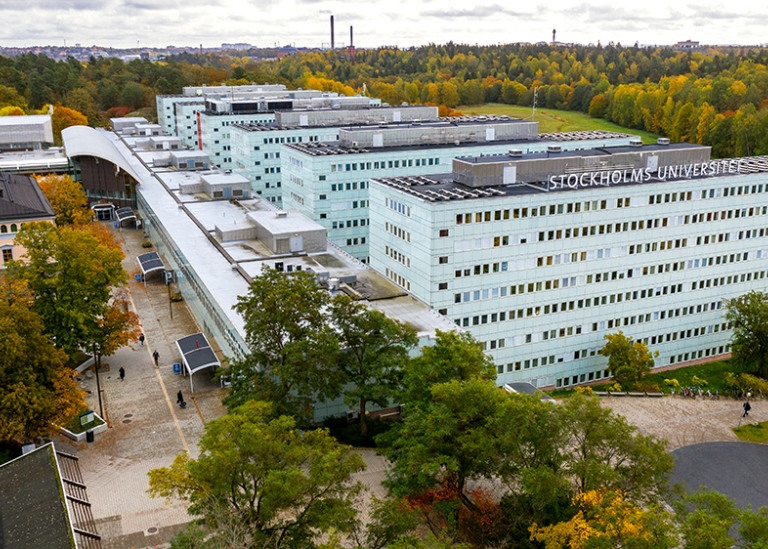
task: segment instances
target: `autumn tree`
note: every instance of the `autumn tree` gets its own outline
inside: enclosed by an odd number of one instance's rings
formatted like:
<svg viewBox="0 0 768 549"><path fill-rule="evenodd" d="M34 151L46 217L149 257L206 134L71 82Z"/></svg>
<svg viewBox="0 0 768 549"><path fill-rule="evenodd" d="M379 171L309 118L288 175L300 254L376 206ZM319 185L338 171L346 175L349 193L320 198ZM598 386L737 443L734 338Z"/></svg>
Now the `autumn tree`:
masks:
<svg viewBox="0 0 768 549"><path fill-rule="evenodd" d="M751 291L739 297L726 301L726 318L732 327L731 346L733 360L747 371L764 377L768 376L768 295L759 291Z"/></svg>
<svg viewBox="0 0 768 549"><path fill-rule="evenodd" d="M75 372L66 366L67 355L61 350L56 348L48 335L44 334L44 327L40 318L33 310L34 297L24 283L3 275L0 279L0 339L3 343L3 351L0 355L0 440L30 441L49 432L53 424L64 425L73 417L85 409L84 394L75 383L73 379Z"/></svg>
<svg viewBox="0 0 768 549"><path fill-rule="evenodd" d="M658 356L658 351L654 353L649 351L647 345L641 341L634 341L632 337L624 335L621 330L615 334L609 334L605 335L606 344L599 351L601 355L608 357L608 366L611 374L617 382L623 385L631 385L637 382L650 372L654 365L654 357Z"/></svg>
<svg viewBox="0 0 768 549"><path fill-rule="evenodd" d="M239 297L234 309L244 317L246 339L250 352L245 359L234 364L229 374L232 384L230 393L225 400L228 407L235 408L250 399L266 400L275 403L276 413L294 416L302 421L311 422L313 413L312 408L315 399L333 398L340 394L343 380L334 365L338 351L338 339L327 321L327 308L330 303L329 293L318 285L313 274L303 271L288 275L268 268L251 282L247 295Z"/></svg>
<svg viewBox="0 0 768 549"><path fill-rule="evenodd" d="M55 213L57 225L83 225L89 223L92 218L92 213L88 207L88 202L83 187L68 175L49 174L44 176L38 176L37 181Z"/></svg>
<svg viewBox="0 0 768 549"><path fill-rule="evenodd" d="M79 125L88 125L88 120L86 116L79 112L73 109L59 105L54 107L53 114L51 118L54 137L54 143L58 146L62 145L61 131L68 127Z"/></svg>
<svg viewBox="0 0 768 549"><path fill-rule="evenodd" d="M367 435L366 413L368 403L373 403L381 407L391 405L400 386L401 372L408 358L409 351L418 343L415 329L408 325L389 318L384 314L353 301L345 295L341 294L334 298L331 307L331 320L339 338L339 349L336 366L343 376L343 381L346 385L344 392L344 400L348 406L357 408L360 418L360 431L363 436Z"/></svg>
<svg viewBox="0 0 768 549"><path fill-rule="evenodd" d="M178 455L170 467L152 470L149 474L150 495L188 501L190 514L200 517L196 527L204 532L207 547L305 549L316 547L322 536L332 531L347 532L354 528L357 512L354 503L364 487L350 478L365 467L362 458L350 448L339 444L324 430L299 431L293 418L282 416L275 419L268 403L250 401L221 418L208 423L200 443L200 456L193 460L185 453Z"/></svg>
<svg viewBox="0 0 768 549"><path fill-rule="evenodd" d="M113 296L113 289L126 284L127 274L122 266L123 252L119 247L102 241L87 227L57 227L53 224L40 222L25 224L17 235L17 242L27 250L21 261L11 261L6 276L25 281L35 298L32 303L33 310L42 318L46 333L50 335L56 346L71 355L82 349L91 349L97 324L108 314Z"/></svg>

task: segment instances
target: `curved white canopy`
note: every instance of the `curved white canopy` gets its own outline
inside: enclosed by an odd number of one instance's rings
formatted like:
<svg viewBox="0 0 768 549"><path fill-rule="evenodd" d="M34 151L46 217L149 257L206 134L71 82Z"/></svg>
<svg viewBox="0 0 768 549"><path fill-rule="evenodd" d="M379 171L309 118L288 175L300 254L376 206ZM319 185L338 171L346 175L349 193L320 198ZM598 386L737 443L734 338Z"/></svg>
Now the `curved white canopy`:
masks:
<svg viewBox="0 0 768 549"><path fill-rule="evenodd" d="M141 179L122 154L104 133L87 126L72 126L62 130L62 139L66 155L70 158L80 156L90 156L104 159L119 167L134 178L139 183Z"/></svg>

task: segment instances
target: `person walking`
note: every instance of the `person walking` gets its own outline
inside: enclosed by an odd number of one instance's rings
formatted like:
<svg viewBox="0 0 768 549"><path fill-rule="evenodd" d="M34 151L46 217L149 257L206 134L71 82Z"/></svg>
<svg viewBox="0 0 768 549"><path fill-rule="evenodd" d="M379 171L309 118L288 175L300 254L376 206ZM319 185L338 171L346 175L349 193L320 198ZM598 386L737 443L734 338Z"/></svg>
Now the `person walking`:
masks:
<svg viewBox="0 0 768 549"><path fill-rule="evenodd" d="M159 352L156 350L155 350L152 355L154 360L155 366L158 366L159 364Z"/></svg>
<svg viewBox="0 0 768 549"><path fill-rule="evenodd" d="M144 347L145 337L143 333L142 332L139 336L140 346Z"/></svg>
<svg viewBox="0 0 768 549"><path fill-rule="evenodd" d="M125 375L125 369L121 366L119 369L119 377L120 381L124 381Z"/></svg>
<svg viewBox="0 0 768 549"><path fill-rule="evenodd" d="M747 417L749 414L750 409L751 411L751 406L749 402L750 401L745 401L743 405L744 412L742 417Z"/></svg>
<svg viewBox="0 0 768 549"><path fill-rule="evenodd" d="M177 404L182 404L180 403L184 402L183 395L181 390L179 390L177 394Z"/></svg>

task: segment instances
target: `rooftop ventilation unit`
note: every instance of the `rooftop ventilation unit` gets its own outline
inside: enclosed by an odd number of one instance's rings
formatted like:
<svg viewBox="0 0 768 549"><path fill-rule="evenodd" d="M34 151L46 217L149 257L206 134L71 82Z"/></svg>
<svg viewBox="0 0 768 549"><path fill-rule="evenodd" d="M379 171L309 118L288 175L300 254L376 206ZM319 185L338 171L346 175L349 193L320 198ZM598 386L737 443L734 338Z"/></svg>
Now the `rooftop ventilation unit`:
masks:
<svg viewBox="0 0 768 549"><path fill-rule="evenodd" d="M562 152L562 150L561 146L557 145L549 145L547 148L547 152L550 153L558 153Z"/></svg>
<svg viewBox="0 0 768 549"><path fill-rule="evenodd" d="M638 147L642 146L642 139L638 137L634 137L629 140L629 145L634 147Z"/></svg>
<svg viewBox="0 0 768 549"><path fill-rule="evenodd" d="M658 138L657 142L659 146L660 145L666 146L670 144L670 139L668 138Z"/></svg>
<svg viewBox="0 0 768 549"><path fill-rule="evenodd" d="M519 149L511 149L508 154L509 154L510 157L522 157L523 155L523 151Z"/></svg>
<svg viewBox="0 0 768 549"><path fill-rule="evenodd" d="M276 212L275 213L275 217L279 219L282 218L287 218L288 216L288 212L282 211L278 211Z"/></svg>

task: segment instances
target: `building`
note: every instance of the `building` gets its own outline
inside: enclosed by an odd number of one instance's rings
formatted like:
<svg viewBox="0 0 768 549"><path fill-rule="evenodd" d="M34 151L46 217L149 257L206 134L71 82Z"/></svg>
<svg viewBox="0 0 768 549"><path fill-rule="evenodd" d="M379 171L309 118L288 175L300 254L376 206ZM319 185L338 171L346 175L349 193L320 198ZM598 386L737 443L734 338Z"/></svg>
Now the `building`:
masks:
<svg viewBox="0 0 768 549"><path fill-rule="evenodd" d="M1 152L46 149L54 144L51 115L46 114L42 115L12 116L0 116L0 148Z"/></svg>
<svg viewBox="0 0 768 549"><path fill-rule="evenodd" d="M101 539L98 534L78 462L78 458L55 449L53 443L49 443L0 466L0 542L5 549L22 549L30 547L44 547L48 549L101 549Z"/></svg>
<svg viewBox="0 0 768 549"><path fill-rule="evenodd" d="M339 127L354 124L384 124L396 122L437 120L437 108L428 106L401 106L397 107L378 107L351 109L300 110L277 112L273 123L238 124L230 127L226 135L231 143L231 165L233 170L249 179L255 192L278 206L282 205L281 149L283 144L332 142L339 140Z"/></svg>
<svg viewBox="0 0 768 549"><path fill-rule="evenodd" d="M504 117L483 117L341 128L338 142L317 142L286 144L281 154L283 206L302 212L327 228L331 241L362 261L369 261L369 236L368 179L376 177L409 176L451 172L453 157L506 155L511 149L527 153L547 150L547 146L557 146L564 150L580 149L612 145L627 145L632 135L598 131L538 135L537 123Z"/></svg>
<svg viewBox="0 0 768 549"><path fill-rule="evenodd" d="M157 119L165 134L181 137L186 147L203 149L203 143L216 141L218 136L209 134L207 139L203 139L203 122L200 118L202 113L219 117L207 132L215 133L212 129L221 127L222 122L227 126L237 123L248 123L271 122L275 120L275 112L296 109L339 108L353 106L373 106L380 105L380 100L372 98L338 96L338 94L316 90L288 90L283 84L254 84L239 86L202 86L184 87L182 95L160 95L156 96ZM220 147L213 151L212 157L221 162L229 155L222 155L227 149ZM215 145L227 145L220 140ZM220 153L218 159L215 151Z"/></svg>
<svg viewBox="0 0 768 549"><path fill-rule="evenodd" d="M232 308L239 296L247 294L249 283L267 267L283 272L310 271L332 292L343 291L369 306L416 328L422 345L430 344L437 330L456 329L452 323L371 269L328 242L326 228L297 212L277 210L268 200L248 195L250 183L240 175L202 169L193 171L166 162L168 154L203 153L199 151L163 151L144 146L146 138L74 126L63 131L66 151L77 150L77 158L96 158L112 171L130 172L135 179L135 203L142 227L155 246L165 266L166 276L183 296L203 332L220 354L232 359L242 358L247 352L243 318ZM322 418L348 410L342 402L319 405L315 417ZM83 172L84 185L91 186L85 178L91 175Z"/></svg>
<svg viewBox="0 0 768 549"><path fill-rule="evenodd" d="M25 223L41 221L54 223L55 215L48 201L34 178L30 176L4 173L0 173L0 270L4 268L8 261L21 259L27 251L15 241L16 235Z"/></svg>
<svg viewBox="0 0 768 549"><path fill-rule="evenodd" d="M717 358L729 353L730 331L724 317L724 301L752 290L765 290L768 255L768 156L711 161L709 147L660 141L660 145L598 148L591 150L455 159L452 174L418 177L374 178L370 188L370 263L373 268L474 335L497 363L499 384L526 380L539 387L563 387L607 377L607 359L598 354L606 335L620 330L660 352L657 367Z"/></svg>

